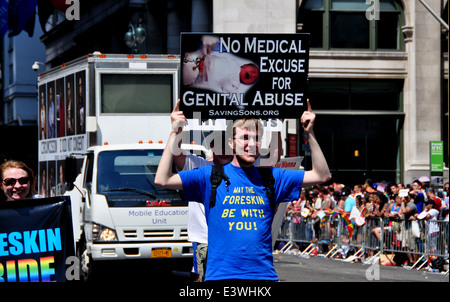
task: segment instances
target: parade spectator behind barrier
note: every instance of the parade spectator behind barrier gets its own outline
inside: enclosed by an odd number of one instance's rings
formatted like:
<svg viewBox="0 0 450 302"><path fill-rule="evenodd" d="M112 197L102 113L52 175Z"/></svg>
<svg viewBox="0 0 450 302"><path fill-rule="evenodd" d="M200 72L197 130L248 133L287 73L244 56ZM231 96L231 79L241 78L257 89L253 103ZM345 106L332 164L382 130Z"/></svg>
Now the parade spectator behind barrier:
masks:
<svg viewBox="0 0 450 302"><path fill-rule="evenodd" d="M351 214L350 213L355 205L356 207L356 201L355 197L352 196L349 191L350 191L347 187L346 192L347 198L345 199L344 210L347 214Z"/></svg>
<svg viewBox="0 0 450 302"><path fill-rule="evenodd" d="M372 179L367 179L364 184L363 187L365 193L371 193L375 191L375 189L373 187L373 183Z"/></svg>
<svg viewBox="0 0 450 302"><path fill-rule="evenodd" d="M317 187L313 187L309 192L310 201L311 205L315 211L319 210L321 207L321 200L319 197L319 193Z"/></svg>
<svg viewBox="0 0 450 302"><path fill-rule="evenodd" d="M417 214L419 214L423 211L424 207L424 203L427 198L426 191L422 182L418 180L412 181L410 195L412 195L417 208ZM416 240L418 249L421 254L424 250L424 248L422 240L419 236L416 235ZM421 225L416 222L414 224L413 222L413 227L419 225L419 229L420 231L420 226ZM417 232L414 232L415 235Z"/></svg>
<svg viewBox="0 0 450 302"><path fill-rule="evenodd" d="M356 184L355 186L354 184L353 193L352 192L351 196L356 199L356 196L361 196L365 195L361 192L363 192L363 186L360 184Z"/></svg>
<svg viewBox="0 0 450 302"><path fill-rule="evenodd" d="M425 199L426 195L425 189L423 188L423 184L418 180L414 180L411 185L411 189L409 193L413 198L417 208L417 213L419 214L422 212Z"/></svg>
<svg viewBox="0 0 450 302"><path fill-rule="evenodd" d="M435 191L432 187L428 187L427 189L426 187L426 195L428 200L432 199L434 203L433 208L437 210L438 211L440 211L442 204L442 202L440 198L436 196Z"/></svg>
<svg viewBox="0 0 450 302"><path fill-rule="evenodd" d="M321 202L321 209L330 208L331 206L331 199L328 194L328 190L324 187L320 187L319 186L318 191L319 198Z"/></svg>
<svg viewBox="0 0 450 302"><path fill-rule="evenodd" d="M317 241L320 234L320 219L317 214L321 211L322 203L321 205L321 200L319 197L319 193L317 187L315 187L310 190L309 195L311 199L312 212L311 215L314 232L315 238L315 242Z"/></svg>
<svg viewBox="0 0 450 302"><path fill-rule="evenodd" d="M393 204L389 205L387 217L388 215L389 219L388 230L393 232L395 236L391 237L394 241L395 247L399 247L400 245L399 238L398 240L398 235L401 231L401 225L400 220L401 216L400 211L401 213L401 206L402 198L398 195L400 194L396 194L394 199L395 201Z"/></svg>
<svg viewBox="0 0 450 302"><path fill-rule="evenodd" d="M287 213L290 213L291 217L291 223L294 223L292 230L294 240L312 240L312 232L310 228L306 228L311 225L307 223L312 214L313 208L307 198L307 191L304 189L302 189L299 199L290 203L287 209ZM299 247L303 249L305 244L300 242Z"/></svg>
<svg viewBox="0 0 450 302"><path fill-rule="evenodd" d="M356 206L358 210L362 213L366 207L366 200L364 196L365 195L357 195L355 199L356 201Z"/></svg>
<svg viewBox="0 0 450 302"><path fill-rule="evenodd" d="M444 197L449 198L450 196L450 183L448 182L446 182L443 187L444 195Z"/></svg>
<svg viewBox="0 0 450 302"><path fill-rule="evenodd" d="M410 195L403 196L400 192L401 198L401 207L400 214L404 220L401 227L401 236L402 246L404 250L409 251L415 251L417 246L416 241L413 235L411 230L412 226L412 220L415 219L415 215L417 212L417 207ZM418 258L417 254L407 253L408 260L410 265L416 262Z"/></svg>
<svg viewBox="0 0 450 302"><path fill-rule="evenodd" d="M383 218L387 216L388 210L388 199L386 195L378 191L376 191L372 193L371 194L373 202L373 208L372 213L369 215L374 218ZM373 228L371 231L374 236L381 242L381 227L384 227L383 223L384 219L380 219L382 220L380 222L381 226Z"/></svg>
<svg viewBox="0 0 450 302"><path fill-rule="evenodd" d="M439 233L439 227L436 221L438 220L439 212L435 207L435 203L433 199L429 199L425 201L425 207L421 214L417 214L417 219L422 220L429 220L428 231L426 235L429 239L430 247L429 251L436 253L437 251L437 241Z"/></svg>
<svg viewBox="0 0 450 302"><path fill-rule="evenodd" d="M388 217L391 218L400 218L401 202L402 201L401 197L397 194L396 194L394 199L395 201L396 202L389 206L388 210Z"/></svg>
<svg viewBox="0 0 450 302"><path fill-rule="evenodd" d="M33 197L35 189L35 183L34 174L32 170L24 163L20 161L13 160L9 160L0 165L1 189L2 187L3 196L0 196L0 201L12 201L17 200L30 199Z"/></svg>
<svg viewBox="0 0 450 302"><path fill-rule="evenodd" d="M399 189L398 185L394 183L390 183L390 185L386 188L389 199L391 204L394 204L395 202L396 196L398 196Z"/></svg>
<svg viewBox="0 0 450 302"><path fill-rule="evenodd" d="M386 195L378 191L374 192L370 194L374 197L373 200L373 206L372 215L378 217L385 217L387 212L388 212L388 199Z"/></svg>
<svg viewBox="0 0 450 302"><path fill-rule="evenodd" d="M337 204L337 208L340 210L344 210L345 206L345 200L347 197L344 192L344 195L342 191L335 191L334 196Z"/></svg>
<svg viewBox="0 0 450 302"><path fill-rule="evenodd" d="M328 194L331 198L333 206L333 208L336 208L337 206L337 200L335 198L335 188L333 186L329 185L327 189L328 189Z"/></svg>
<svg viewBox="0 0 450 302"><path fill-rule="evenodd" d="M307 209L309 214L310 212L311 212L309 204L309 202L306 197L306 191L302 189L299 199L291 202L287 207L286 210L286 214L289 214L292 218L293 223L299 224L301 223L301 219L300 218L305 208ZM310 216L310 214L309 215L306 216Z"/></svg>

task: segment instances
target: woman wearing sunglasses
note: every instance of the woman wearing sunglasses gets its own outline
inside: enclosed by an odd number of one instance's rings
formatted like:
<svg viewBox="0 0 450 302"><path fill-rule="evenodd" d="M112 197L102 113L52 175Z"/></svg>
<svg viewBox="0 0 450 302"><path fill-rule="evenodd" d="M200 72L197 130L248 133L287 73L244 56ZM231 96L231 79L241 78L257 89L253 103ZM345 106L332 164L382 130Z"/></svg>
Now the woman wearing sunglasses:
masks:
<svg viewBox="0 0 450 302"><path fill-rule="evenodd" d="M5 196L0 195L0 201L11 201L16 200L31 199L34 193L35 189L35 181L33 171L24 163L20 161L9 160L0 165L1 188Z"/></svg>

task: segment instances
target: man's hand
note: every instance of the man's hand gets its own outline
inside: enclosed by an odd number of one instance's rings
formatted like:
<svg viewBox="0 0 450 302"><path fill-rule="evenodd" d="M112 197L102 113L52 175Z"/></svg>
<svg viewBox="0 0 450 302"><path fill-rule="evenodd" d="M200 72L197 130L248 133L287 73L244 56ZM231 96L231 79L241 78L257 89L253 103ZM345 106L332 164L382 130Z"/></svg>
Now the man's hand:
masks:
<svg viewBox="0 0 450 302"><path fill-rule="evenodd" d="M312 110L309 99L308 98L307 103L308 108L306 112L305 110L301 117L301 123L305 132L307 133L311 133L313 131L313 127L316 115L312 112Z"/></svg>
<svg viewBox="0 0 450 302"><path fill-rule="evenodd" d="M309 100L307 100L308 109L303 114L300 121L304 130L307 135L308 142L311 150L312 170L310 171L306 171L304 175L303 184L304 187L311 185L315 185L323 183L328 181L332 178L325 158L316 139L313 131L313 127L316 115L312 111Z"/></svg>
<svg viewBox="0 0 450 302"><path fill-rule="evenodd" d="M182 111L179 111L180 100L179 98L170 116L171 118L172 131L178 134L181 133L182 130L187 123L187 120Z"/></svg>

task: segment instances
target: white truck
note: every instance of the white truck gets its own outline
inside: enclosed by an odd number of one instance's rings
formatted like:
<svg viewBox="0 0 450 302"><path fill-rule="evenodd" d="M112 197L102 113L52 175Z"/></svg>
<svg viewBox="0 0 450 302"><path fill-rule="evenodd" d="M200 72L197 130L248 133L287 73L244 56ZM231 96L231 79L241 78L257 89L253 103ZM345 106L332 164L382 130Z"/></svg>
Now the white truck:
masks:
<svg viewBox="0 0 450 302"><path fill-rule="evenodd" d="M81 275L83 279L90 279L98 261L115 260L165 258L192 260L192 244L187 241L187 203L178 192L155 186L154 178L158 164L170 131L170 113L178 97L178 88L180 57L170 55L112 55L95 53L42 73L38 78L39 106L39 155L38 192L41 196L70 195L71 199L75 243L77 256L80 260ZM201 153L206 150L201 146L194 146L187 144L187 148Z"/></svg>

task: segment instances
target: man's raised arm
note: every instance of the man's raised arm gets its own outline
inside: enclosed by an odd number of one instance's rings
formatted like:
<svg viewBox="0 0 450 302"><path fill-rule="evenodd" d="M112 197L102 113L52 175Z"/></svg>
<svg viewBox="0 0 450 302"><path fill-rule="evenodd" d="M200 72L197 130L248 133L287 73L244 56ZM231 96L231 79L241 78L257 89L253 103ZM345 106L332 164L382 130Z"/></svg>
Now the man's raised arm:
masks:
<svg viewBox="0 0 450 302"><path fill-rule="evenodd" d="M320 184L329 181L331 178L331 174L329 170L328 165L321 149L318 143L314 134L313 127L316 115L312 111L309 100L307 100L308 110L304 112L301 118L301 123L304 129L311 150L312 170L305 172L303 183L303 186L306 186Z"/></svg>
<svg viewBox="0 0 450 302"><path fill-rule="evenodd" d="M185 156L182 152L180 147L181 139L181 130L184 126L186 122L182 117L174 118L173 114L174 115L180 114L184 116L178 109L180 100L179 99L173 111L171 116L172 120L172 130L169 136L168 141L161 158L155 178L155 184L162 187L169 189L176 189L181 190L183 189L181 179L178 174L172 173L172 160L174 159L178 167L180 164L184 165ZM173 151L177 152L174 156Z"/></svg>

